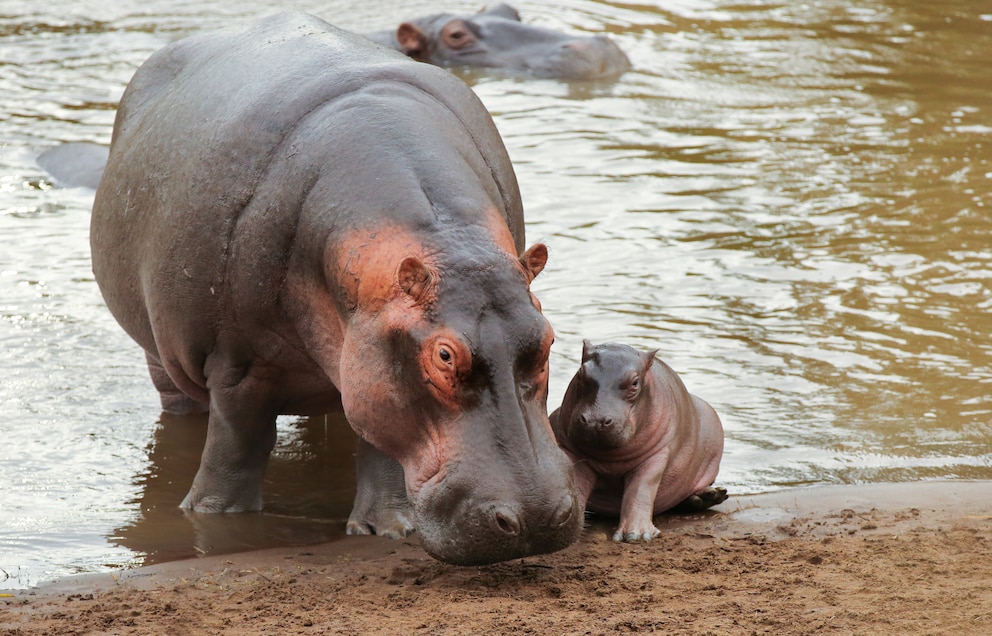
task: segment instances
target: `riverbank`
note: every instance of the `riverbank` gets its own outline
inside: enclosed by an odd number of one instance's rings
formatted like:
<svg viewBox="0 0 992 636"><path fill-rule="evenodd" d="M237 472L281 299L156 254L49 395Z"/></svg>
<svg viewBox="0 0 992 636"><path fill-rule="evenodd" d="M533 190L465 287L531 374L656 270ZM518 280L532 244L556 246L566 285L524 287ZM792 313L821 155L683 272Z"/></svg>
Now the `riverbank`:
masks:
<svg viewBox="0 0 992 636"><path fill-rule="evenodd" d="M0 599L0 635L13 636L52 634L226 634L600 634L654 632L673 634L992 634L992 481L944 481L862 486L819 487L732 498L706 515L658 517L661 536L649 544L628 545L609 542L610 523L594 519L578 544L558 553L484 567L451 567L427 557L415 540L390 541L373 537L357 537L317 546L268 550L169 563L105 575L74 578Z"/></svg>

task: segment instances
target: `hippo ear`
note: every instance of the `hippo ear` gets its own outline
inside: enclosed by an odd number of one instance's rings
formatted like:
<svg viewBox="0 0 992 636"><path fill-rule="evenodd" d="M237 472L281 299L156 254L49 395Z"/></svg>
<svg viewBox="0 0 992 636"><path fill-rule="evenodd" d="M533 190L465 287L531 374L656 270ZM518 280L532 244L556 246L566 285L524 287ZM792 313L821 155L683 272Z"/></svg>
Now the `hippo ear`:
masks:
<svg viewBox="0 0 992 636"><path fill-rule="evenodd" d="M396 39L402 52L415 59L421 59L425 55L428 43L426 37L421 29L415 25L409 22L404 22L398 28L396 34Z"/></svg>
<svg viewBox="0 0 992 636"><path fill-rule="evenodd" d="M519 260L528 278L528 283L532 281L545 267L548 257L548 251L546 246L542 243L535 243L521 256Z"/></svg>
<svg viewBox="0 0 992 636"><path fill-rule="evenodd" d="M583 364L589 361L593 355L593 351L594 345L588 339L584 339L583 342L582 356L581 361Z"/></svg>
<svg viewBox="0 0 992 636"><path fill-rule="evenodd" d="M656 359L657 353L660 350L656 349L651 351L642 353L642 359L644 362L644 369L643 371L645 374L649 372L653 365Z"/></svg>
<svg viewBox="0 0 992 636"><path fill-rule="evenodd" d="M402 261L399 267L397 276L400 287L417 302L422 302L431 285L434 276L430 269L418 258L414 256L409 256Z"/></svg>
<svg viewBox="0 0 992 636"><path fill-rule="evenodd" d="M500 17L509 20L520 22L521 18L516 9L505 3L500 3L488 9L485 8L479 12Z"/></svg>

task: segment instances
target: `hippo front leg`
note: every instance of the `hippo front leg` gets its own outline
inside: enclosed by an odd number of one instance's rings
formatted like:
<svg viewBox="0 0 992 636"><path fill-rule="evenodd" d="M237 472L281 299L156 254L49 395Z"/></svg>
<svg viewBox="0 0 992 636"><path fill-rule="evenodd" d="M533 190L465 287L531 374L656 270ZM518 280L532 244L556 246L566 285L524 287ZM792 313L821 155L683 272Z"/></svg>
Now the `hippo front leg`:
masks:
<svg viewBox="0 0 992 636"><path fill-rule="evenodd" d="M273 400L269 399L264 384L256 379L247 378L229 386L218 386L211 382L208 430L200 465L190 490L181 504L181 508L204 513L257 511L262 509L262 484L269 456L276 440L276 414L271 407Z"/></svg>
<svg viewBox="0 0 992 636"><path fill-rule="evenodd" d="M653 523L654 504L667 463L668 454L664 453L649 460L629 473L627 477L621 506L620 523L612 537L614 541L634 542L641 541L649 541L661 533Z"/></svg>
<svg viewBox="0 0 992 636"><path fill-rule="evenodd" d="M399 463L379 451L366 441L360 439L356 451L356 476L357 488L354 506L347 523L346 532L350 535L363 535L374 534L393 539L404 538L414 530L413 513L407 498L403 468Z"/></svg>

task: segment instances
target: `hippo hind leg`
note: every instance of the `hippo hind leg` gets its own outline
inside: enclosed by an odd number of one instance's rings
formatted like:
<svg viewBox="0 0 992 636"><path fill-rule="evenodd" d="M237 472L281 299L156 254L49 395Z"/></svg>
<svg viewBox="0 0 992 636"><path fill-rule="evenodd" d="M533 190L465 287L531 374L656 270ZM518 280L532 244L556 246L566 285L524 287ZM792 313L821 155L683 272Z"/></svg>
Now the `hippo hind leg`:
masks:
<svg viewBox="0 0 992 636"><path fill-rule="evenodd" d="M205 367L209 392L209 413L207 433L199 467L190 489L180 507L194 512L207 513L255 511L262 509L262 488L266 466L276 439L276 421L280 396L274 393L264 368L259 372L240 361L215 360L208 359Z"/></svg>
<svg viewBox="0 0 992 636"><path fill-rule="evenodd" d="M209 405L190 398L179 389L168 375L162 364L150 355L146 354L146 358L150 376L155 387L159 392L163 411L170 414L183 415L208 412Z"/></svg>
<svg viewBox="0 0 992 636"><path fill-rule="evenodd" d="M708 487L690 496L671 509L675 512L696 512L704 510L721 503L728 499L728 494L726 489L722 487Z"/></svg>
<svg viewBox="0 0 992 636"><path fill-rule="evenodd" d="M359 440L356 456L356 468L357 490L353 509L348 520L346 530L348 535L363 535L374 534L393 539L404 538L414 530L413 513L406 495L405 482L402 466L363 440Z"/></svg>

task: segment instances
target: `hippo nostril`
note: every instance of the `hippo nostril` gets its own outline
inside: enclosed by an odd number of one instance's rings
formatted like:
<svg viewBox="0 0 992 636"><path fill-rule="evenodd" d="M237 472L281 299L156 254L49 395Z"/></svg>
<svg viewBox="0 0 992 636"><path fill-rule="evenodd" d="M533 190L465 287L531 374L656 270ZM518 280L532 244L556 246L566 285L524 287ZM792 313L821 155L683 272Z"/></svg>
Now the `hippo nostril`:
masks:
<svg viewBox="0 0 992 636"><path fill-rule="evenodd" d="M520 523L516 515L504 508L499 508L494 511L494 522L499 531L507 535L514 536L520 534Z"/></svg>
<svg viewBox="0 0 992 636"><path fill-rule="evenodd" d="M572 516L574 500L570 495L566 494L562 498L550 519L550 526L553 528L560 528L566 525L570 520Z"/></svg>

